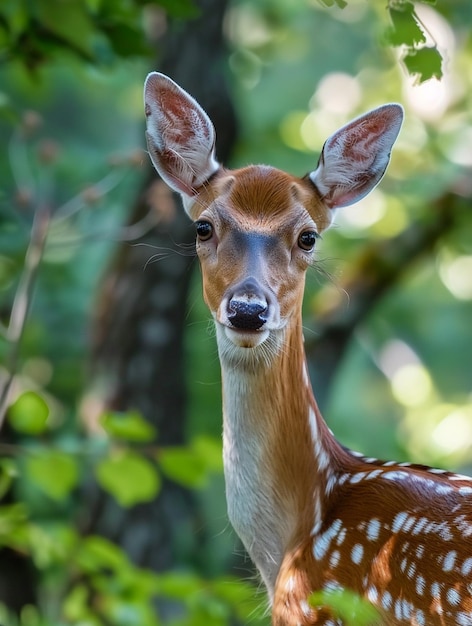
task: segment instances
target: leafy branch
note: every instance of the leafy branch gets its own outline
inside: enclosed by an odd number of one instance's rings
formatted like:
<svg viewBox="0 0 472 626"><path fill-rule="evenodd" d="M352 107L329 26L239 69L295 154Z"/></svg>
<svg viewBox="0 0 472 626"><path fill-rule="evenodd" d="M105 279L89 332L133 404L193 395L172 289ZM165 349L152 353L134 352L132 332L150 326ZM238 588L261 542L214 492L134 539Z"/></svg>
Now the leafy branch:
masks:
<svg viewBox="0 0 472 626"><path fill-rule="evenodd" d="M442 57L434 40L415 9L415 3L410 0L388 0L387 7L391 23L384 31L383 39L386 45L399 48L403 51L402 60L409 74L416 79L419 84L432 78L441 79L442 75ZM343 9L349 4L344 0L318 0L322 5L329 8L336 6ZM436 4L436 0L419 0L424 4L432 5ZM432 41L434 45L427 45L427 34Z"/></svg>
<svg viewBox="0 0 472 626"><path fill-rule="evenodd" d="M65 3L60 0L49 0L45 2L23 3L0 3L0 62L7 62L13 59L19 60L29 71L35 71L52 60L56 56L65 54L87 63L106 65L123 58L149 55L150 50L142 31L142 25L147 13L164 11L169 15L181 18L195 17L199 11L192 0L152 0L148 2L141 0L106 2L71 0Z"/></svg>
<svg viewBox="0 0 472 626"><path fill-rule="evenodd" d="M390 0L388 4L388 10L392 24L385 32L385 39L389 45L402 48L404 52L402 60L409 74L415 77L420 84L434 77L439 80L442 76L442 57L435 42L432 46L427 45L426 33L432 40L432 37L416 12L414 3L408 0ZM426 4L435 4L435 0L421 0Z"/></svg>

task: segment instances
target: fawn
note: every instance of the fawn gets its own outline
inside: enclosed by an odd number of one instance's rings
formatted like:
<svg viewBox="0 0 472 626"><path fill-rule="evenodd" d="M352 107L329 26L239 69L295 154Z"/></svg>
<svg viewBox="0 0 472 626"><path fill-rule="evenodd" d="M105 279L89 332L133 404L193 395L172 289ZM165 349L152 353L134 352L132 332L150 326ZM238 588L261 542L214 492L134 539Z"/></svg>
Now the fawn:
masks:
<svg viewBox="0 0 472 626"><path fill-rule="evenodd" d="M345 589L363 596L379 610L375 624L423 626L472 626L472 479L424 466L367 459L341 446L327 427L316 404L307 371L302 332L301 308L306 270L313 262L318 235L331 224L335 209L357 202L377 185L385 171L403 119L403 109L397 104L386 104L350 122L327 139L316 168L302 179L266 165L253 165L233 171L222 167L215 158L215 130L200 104L169 78L153 71L146 79L145 90L148 154L161 177L174 190L181 194L185 210L195 224L198 256L202 267L204 299L214 318L223 385L223 452L229 518L261 575L270 598L273 626L343 625L343 620L330 605L315 606L308 600L313 591Z"/></svg>

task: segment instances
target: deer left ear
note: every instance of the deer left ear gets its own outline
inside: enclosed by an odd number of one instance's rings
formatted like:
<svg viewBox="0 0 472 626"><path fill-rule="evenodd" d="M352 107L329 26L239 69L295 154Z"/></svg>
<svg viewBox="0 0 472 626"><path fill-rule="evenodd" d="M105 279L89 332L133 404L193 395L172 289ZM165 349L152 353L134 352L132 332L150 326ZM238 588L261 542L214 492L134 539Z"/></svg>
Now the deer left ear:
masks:
<svg viewBox="0 0 472 626"><path fill-rule="evenodd" d="M146 137L150 157L157 171L170 187L186 196L194 196L199 188L220 168L215 156L215 143L216 135L213 124L201 106L185 91L167 76L157 72L152 72L147 77L144 88L145 111L147 127Z"/></svg>
<svg viewBox="0 0 472 626"><path fill-rule="evenodd" d="M381 180L389 162L391 150L400 130L403 119L403 108L397 104L387 104L371 111L351 122L334 133L325 143L316 169L308 175L310 179L319 191L326 206L331 209L339 208L357 202L371 191Z"/></svg>

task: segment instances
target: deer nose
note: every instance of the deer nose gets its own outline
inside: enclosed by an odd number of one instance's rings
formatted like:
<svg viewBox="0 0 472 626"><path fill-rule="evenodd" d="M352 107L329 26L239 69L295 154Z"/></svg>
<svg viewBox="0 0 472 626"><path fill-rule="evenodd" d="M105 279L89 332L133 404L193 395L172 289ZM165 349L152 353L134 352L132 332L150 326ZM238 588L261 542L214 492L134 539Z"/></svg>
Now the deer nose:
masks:
<svg viewBox="0 0 472 626"><path fill-rule="evenodd" d="M262 289L254 279L247 279L235 288L231 296L228 301L227 310L228 319L235 328L246 330L258 330L267 322L268 303Z"/></svg>

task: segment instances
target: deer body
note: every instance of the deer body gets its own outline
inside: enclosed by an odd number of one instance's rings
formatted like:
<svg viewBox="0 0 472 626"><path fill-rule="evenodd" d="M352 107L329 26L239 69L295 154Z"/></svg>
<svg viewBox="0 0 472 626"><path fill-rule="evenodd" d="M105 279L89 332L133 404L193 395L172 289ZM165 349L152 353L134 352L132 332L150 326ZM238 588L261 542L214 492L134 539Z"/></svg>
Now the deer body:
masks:
<svg viewBox="0 0 472 626"><path fill-rule="evenodd" d="M317 168L302 180L269 166L251 166L235 171L222 169L214 156L215 130L200 106L169 78L153 72L147 79L145 90L148 146L151 159L164 180L182 194L185 209L196 225L198 254L202 268L204 298L215 320L223 389L223 450L229 518L262 576L272 607L272 623L277 626L341 626L344 622L328 605L311 606L308 599L313 591L347 589L364 596L379 609L377 624L388 626L472 626L472 479L428 468L367 459L340 446L320 416L309 381L303 345L301 310L306 269L312 262L317 235L330 225L334 209L359 200L378 183L387 165L391 148L401 125L402 111L398 105L386 105L354 121L327 139Z"/></svg>

